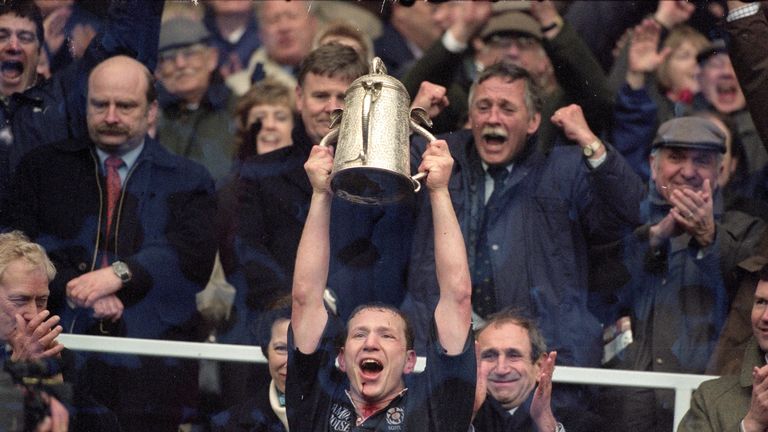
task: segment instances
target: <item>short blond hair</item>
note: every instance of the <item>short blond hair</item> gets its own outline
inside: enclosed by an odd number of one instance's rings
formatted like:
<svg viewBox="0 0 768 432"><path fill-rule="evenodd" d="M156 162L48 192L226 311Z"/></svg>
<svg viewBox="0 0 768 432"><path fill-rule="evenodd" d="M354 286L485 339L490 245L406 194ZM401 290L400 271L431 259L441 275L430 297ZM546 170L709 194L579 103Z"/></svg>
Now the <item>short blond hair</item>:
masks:
<svg viewBox="0 0 768 432"><path fill-rule="evenodd" d="M29 238L20 231L14 231L0 234L0 280L2 280L5 271L10 264L15 261L21 259L33 266L38 268L47 275L49 282L55 278L56 274L56 269L42 246L29 240Z"/></svg>

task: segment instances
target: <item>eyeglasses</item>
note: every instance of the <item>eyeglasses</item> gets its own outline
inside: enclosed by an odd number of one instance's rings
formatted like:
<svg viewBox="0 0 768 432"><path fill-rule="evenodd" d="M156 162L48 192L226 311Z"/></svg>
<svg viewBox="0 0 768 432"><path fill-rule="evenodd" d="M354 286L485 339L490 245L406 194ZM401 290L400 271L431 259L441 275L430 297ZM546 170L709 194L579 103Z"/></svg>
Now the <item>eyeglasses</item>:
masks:
<svg viewBox="0 0 768 432"><path fill-rule="evenodd" d="M206 47L203 45L199 44L180 48L167 50L159 54L159 64L167 64L171 63L175 61L179 55L186 61L190 60L203 53Z"/></svg>
<svg viewBox="0 0 768 432"><path fill-rule="evenodd" d="M495 48L509 49L514 45L519 49L524 50L531 49L539 44L535 38L523 36L509 36L495 35L488 38L487 44Z"/></svg>

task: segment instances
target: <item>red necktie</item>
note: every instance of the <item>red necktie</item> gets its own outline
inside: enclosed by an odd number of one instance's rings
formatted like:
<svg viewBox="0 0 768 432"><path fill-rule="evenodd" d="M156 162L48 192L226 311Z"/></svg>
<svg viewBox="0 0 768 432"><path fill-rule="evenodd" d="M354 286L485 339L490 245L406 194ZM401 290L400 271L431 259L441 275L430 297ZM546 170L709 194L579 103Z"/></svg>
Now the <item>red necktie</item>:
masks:
<svg viewBox="0 0 768 432"><path fill-rule="evenodd" d="M121 158L114 156L110 156L105 160L106 174L107 198L107 222L105 234L105 248L102 263L102 268L109 265L107 254L107 247L109 240L114 213L116 204L121 191L121 180L117 169L122 166L124 162Z"/></svg>

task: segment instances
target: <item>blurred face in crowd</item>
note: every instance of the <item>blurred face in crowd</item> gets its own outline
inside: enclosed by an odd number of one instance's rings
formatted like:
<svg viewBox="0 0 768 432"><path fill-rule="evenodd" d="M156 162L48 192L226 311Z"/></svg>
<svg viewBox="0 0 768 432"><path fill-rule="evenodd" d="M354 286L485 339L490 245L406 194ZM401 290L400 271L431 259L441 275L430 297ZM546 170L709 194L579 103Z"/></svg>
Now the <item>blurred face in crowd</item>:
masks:
<svg viewBox="0 0 768 432"><path fill-rule="evenodd" d="M754 297L753 307L751 313L751 319L753 334L762 351L768 352L768 282L760 280L757 285Z"/></svg>
<svg viewBox="0 0 768 432"><path fill-rule="evenodd" d="M259 30L262 43L266 50L269 57L279 64L297 66L310 50L312 41L316 28L316 19L309 12L310 2L296 1L266 1L258 4L259 18Z"/></svg>
<svg viewBox="0 0 768 432"><path fill-rule="evenodd" d="M155 122L157 114L157 101L149 104L147 100L147 91L149 83L146 68L136 60L123 56L117 56L104 61L93 70L88 82L87 119L89 134L93 142L101 149L112 154L124 154L140 145L151 124Z"/></svg>
<svg viewBox="0 0 768 432"><path fill-rule="evenodd" d="M699 51L690 41L684 41L675 49L670 53L666 61L666 65L659 71L665 75L665 80L670 88L670 91L674 93L684 90L690 90L693 94L699 91L699 84L697 79L699 71L699 67L696 58Z"/></svg>
<svg viewBox="0 0 768 432"><path fill-rule="evenodd" d="M745 97L739 84L729 56L724 53L713 55L703 63L699 79L701 92L707 101L714 106L717 111L721 113L728 114L743 109L746 105Z"/></svg>
<svg viewBox="0 0 768 432"><path fill-rule="evenodd" d="M726 152L722 154L719 172L718 173L718 186L723 187L728 184L731 177L738 167L739 162L738 157L733 151L733 137L730 130L722 120L713 115L707 115L706 118L714 123L719 128L722 130L725 137L725 142Z"/></svg>
<svg viewBox="0 0 768 432"><path fill-rule="evenodd" d="M253 12L253 0L207 0L206 4L211 8L215 15L249 14Z"/></svg>
<svg viewBox="0 0 768 432"><path fill-rule="evenodd" d="M0 16L0 92L7 97L14 93L20 93L34 85L37 78L36 70L41 48L37 36L35 23L29 19L20 17L12 13L8 13Z"/></svg>
<svg viewBox="0 0 768 432"><path fill-rule="evenodd" d="M350 47L356 51L361 58L366 59L367 57L367 51L366 47L362 46L359 41L351 37L341 35L329 34L318 41L318 46L334 43Z"/></svg>
<svg viewBox="0 0 768 432"><path fill-rule="evenodd" d="M487 326L477 337L478 367L481 375L485 378L488 392L495 399L507 410L520 406L527 398L530 392L535 388L540 371L540 359L534 362L531 357L531 342L526 329L512 322L505 322Z"/></svg>
<svg viewBox="0 0 768 432"><path fill-rule="evenodd" d="M256 144L257 154L264 154L285 147L290 146L292 142L291 132L293 127L293 114L290 108L286 105L270 104L260 104L252 107L249 112L247 123L249 127L257 121L260 121L262 126L256 138Z"/></svg>
<svg viewBox="0 0 768 432"><path fill-rule="evenodd" d="M453 24L455 15L454 9L460 5L454 2L445 2L434 5L431 11L431 17L433 22L444 32Z"/></svg>
<svg viewBox="0 0 768 432"><path fill-rule="evenodd" d="M477 85L470 102L469 113L470 122L476 148L482 160L490 165L507 165L524 147L528 136L537 130L540 122L540 114L530 112L525 104L525 80L510 81L506 78L500 77L492 77Z"/></svg>
<svg viewBox="0 0 768 432"><path fill-rule="evenodd" d="M82 58L91 42L95 37L97 33L96 29L92 25L76 24L72 30L70 40L70 48L72 56L76 59Z"/></svg>
<svg viewBox="0 0 768 432"><path fill-rule="evenodd" d="M658 193L668 201L671 194L675 189L691 189L697 191L703 190L704 181L708 179L713 190L717 187L718 173L720 169L720 159L716 151L673 147L661 147L655 155L650 155L651 177L655 182Z"/></svg>
<svg viewBox="0 0 768 432"><path fill-rule="evenodd" d="M552 68L548 57L538 40L529 36L501 34L495 34L484 40L476 39L473 41L476 51L476 60L487 67L504 59L525 69L534 76L538 76L550 72Z"/></svg>
<svg viewBox="0 0 768 432"><path fill-rule="evenodd" d="M285 319L278 319L273 323L271 331L271 337L269 343L267 354L268 360L268 366L271 377L280 392L285 393L285 389L287 372L288 348L287 336L288 332L289 320Z"/></svg>
<svg viewBox="0 0 768 432"><path fill-rule="evenodd" d="M33 0L40 10L43 17L45 17L52 12L57 9L61 7L68 6L74 3L74 0Z"/></svg>
<svg viewBox="0 0 768 432"><path fill-rule="evenodd" d="M393 311L381 308L365 308L351 317L348 326L347 338L338 358L340 369L346 373L350 382L350 391L354 400L373 405L389 401L397 395L404 387L403 375L412 372L416 361L415 351L407 349L405 321Z"/></svg>
<svg viewBox="0 0 768 432"><path fill-rule="evenodd" d="M314 144L318 144L323 137L330 131L331 113L336 109L343 109L345 93L352 81L338 77L317 75L311 72L306 75L302 85L297 86L296 93L296 103L307 133Z"/></svg>
<svg viewBox="0 0 768 432"><path fill-rule="evenodd" d="M156 77L171 94L179 97L187 103L199 103L204 96L209 86L211 75L217 66L218 52L215 48L200 44L194 44L188 46L164 51L159 54L159 63L156 72Z"/></svg>
<svg viewBox="0 0 768 432"><path fill-rule="evenodd" d="M6 267L0 278L0 341L10 341L16 330L16 314L20 314L27 323L40 312L46 309L49 293L47 276L44 270L31 264L24 259L16 259Z"/></svg>

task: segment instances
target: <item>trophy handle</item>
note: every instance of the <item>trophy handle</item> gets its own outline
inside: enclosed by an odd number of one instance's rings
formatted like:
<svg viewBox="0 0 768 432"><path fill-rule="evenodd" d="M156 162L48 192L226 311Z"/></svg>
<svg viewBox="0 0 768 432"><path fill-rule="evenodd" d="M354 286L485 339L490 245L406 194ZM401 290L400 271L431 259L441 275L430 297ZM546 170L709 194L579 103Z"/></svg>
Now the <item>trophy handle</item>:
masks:
<svg viewBox="0 0 768 432"><path fill-rule="evenodd" d="M421 124L431 127L432 123L426 111L420 107L416 107L411 110L409 123L412 130L425 138L428 142L435 141L436 137L424 127ZM421 184L419 181L427 176L427 172L420 172L410 177L414 184L414 192L418 192L421 188Z"/></svg>
<svg viewBox="0 0 768 432"><path fill-rule="evenodd" d="M329 142L336 142L339 134L339 124L341 120L343 113L343 109L336 109L330 114L331 118L330 131L321 140L319 144L320 146L327 147L329 144Z"/></svg>

